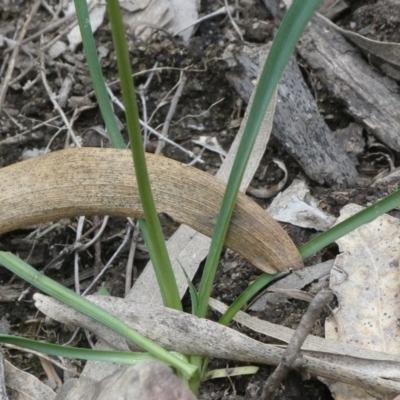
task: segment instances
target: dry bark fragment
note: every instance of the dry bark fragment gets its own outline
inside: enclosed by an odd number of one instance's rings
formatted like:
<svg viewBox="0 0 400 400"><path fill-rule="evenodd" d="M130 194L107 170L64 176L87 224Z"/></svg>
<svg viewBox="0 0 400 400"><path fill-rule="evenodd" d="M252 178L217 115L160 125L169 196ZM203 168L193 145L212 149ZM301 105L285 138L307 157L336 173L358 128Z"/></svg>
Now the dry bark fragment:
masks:
<svg viewBox="0 0 400 400"><path fill-rule="evenodd" d="M364 59L358 50L339 33L316 15L308 26L298 46L298 51L301 56L308 64L334 97L344 102L349 113L375 136L393 150L400 151L400 110L398 106L400 102L399 85L393 80L383 76Z"/></svg>

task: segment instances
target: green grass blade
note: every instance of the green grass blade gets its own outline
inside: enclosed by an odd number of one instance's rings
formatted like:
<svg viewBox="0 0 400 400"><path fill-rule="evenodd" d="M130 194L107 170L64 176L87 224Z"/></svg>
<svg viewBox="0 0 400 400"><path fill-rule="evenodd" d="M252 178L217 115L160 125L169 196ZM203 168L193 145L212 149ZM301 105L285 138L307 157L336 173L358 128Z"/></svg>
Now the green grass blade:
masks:
<svg viewBox="0 0 400 400"><path fill-rule="evenodd" d="M46 343L11 335L0 334L0 343L5 343L10 344L28 349L45 354L69 358L88 360L108 362L123 364L134 364L143 360L155 358L148 353L121 351L96 350L70 347Z"/></svg>
<svg viewBox="0 0 400 400"><path fill-rule="evenodd" d="M86 1L78 0L74 0L76 11L84 49L89 68L90 73L99 107L102 115L113 147L118 148L127 148L124 142L118 127L115 117L111 102L109 98L96 49L96 46L91 27L89 22L90 20L87 3Z"/></svg>
<svg viewBox="0 0 400 400"><path fill-rule="evenodd" d="M334 226L325 232L319 235L299 248L300 253L304 259L310 256L343 236L365 224L370 222L387 212L399 206L400 206L400 190L398 190L383 199L353 215L349 218Z"/></svg>
<svg viewBox="0 0 400 400"><path fill-rule="evenodd" d="M216 270L236 200L241 181L250 155L265 113L280 78L297 42L311 17L320 4L322 0L295 0L282 21L269 53L257 86L253 103L245 130L234 162L217 221L208 258L207 259L199 290L200 305L197 313L198 317L205 317Z"/></svg>
<svg viewBox="0 0 400 400"><path fill-rule="evenodd" d="M196 289L193 283L190 279L185 269L178 259L178 262L180 265L187 282L191 299L191 303L192 313L194 316L198 308L199 303L198 294Z"/></svg>
<svg viewBox="0 0 400 400"><path fill-rule="evenodd" d="M123 100L126 111L126 118L139 192L144 213L144 221L140 219L140 226L145 237L160 289L163 300L165 306L179 310L182 310L181 302L178 289L164 239L154 201L149 179L139 121L139 117L130 61L129 57L121 11L118 0L107 0L107 6L109 18L112 30L113 39L117 60Z"/></svg>
<svg viewBox="0 0 400 400"><path fill-rule="evenodd" d="M85 315L94 319L138 345L158 359L176 368L184 375L189 378L196 374L196 367L173 355L161 347L134 330L114 316L91 302L40 273L28 264L11 253L0 252L0 263L5 267L29 283L47 294L80 312Z"/></svg>

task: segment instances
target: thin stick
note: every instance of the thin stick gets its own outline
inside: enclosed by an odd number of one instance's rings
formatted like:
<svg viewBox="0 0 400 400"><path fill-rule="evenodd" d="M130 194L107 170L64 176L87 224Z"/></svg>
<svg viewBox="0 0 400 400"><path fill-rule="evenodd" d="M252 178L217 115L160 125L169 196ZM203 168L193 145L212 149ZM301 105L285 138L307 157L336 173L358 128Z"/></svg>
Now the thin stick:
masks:
<svg viewBox="0 0 400 400"><path fill-rule="evenodd" d="M75 289L76 293L80 294L80 289L79 268L79 256L78 251L74 251L74 271L75 285ZM80 241L85 220L85 216L81 216L78 220L78 224L76 232L76 242Z"/></svg>
<svg viewBox="0 0 400 400"><path fill-rule="evenodd" d="M127 243L131 233L132 228L131 227L129 223L127 231L122 243L121 244L116 251L102 270L94 279L88 287L83 293L82 295L84 296L88 294L93 287L109 268L111 266L115 259L125 246Z"/></svg>
<svg viewBox="0 0 400 400"><path fill-rule="evenodd" d="M225 8L226 8L226 12L229 18L232 25L239 36L239 37L242 42L244 41L243 36L239 28L233 18L231 14L231 11L227 1L228 0L224 0Z"/></svg>
<svg viewBox="0 0 400 400"><path fill-rule="evenodd" d="M38 38L42 35L51 31L57 28L64 23L77 16L74 12L73 14L68 15L46 26L42 29L34 34L23 40L21 42L22 45L27 43L33 40ZM93 10L98 4L98 2L94 2L94 4L90 5L89 8L89 12ZM4 53L8 53L12 49L8 49L4 51ZM39 0L38 2L40 6L41 1ZM74 22L75 26L77 22Z"/></svg>
<svg viewBox="0 0 400 400"><path fill-rule="evenodd" d="M163 135L148 125L144 123L140 118L139 120L140 124L142 127L146 127L146 128L149 132L153 134L161 140L163 140L168 143L177 148L192 158L196 158L195 154L192 152L183 147L169 139L164 137ZM110 89L108 91L110 95L111 99L111 101L115 103L121 110L125 112L125 108L123 104L113 95ZM205 163L203 162L205 161L201 160L196 161L198 162Z"/></svg>
<svg viewBox="0 0 400 400"><path fill-rule="evenodd" d="M155 73L154 74L154 70L148 77L145 83L145 84L139 86L137 91L142 103L143 113L143 120L147 125L148 123L147 107L146 100L146 96L147 90L153 78ZM143 145L145 149L146 149L148 138L148 134L147 129L148 128L144 127L143 132ZM157 61L154 65L154 67L157 67L158 63Z"/></svg>
<svg viewBox="0 0 400 400"><path fill-rule="evenodd" d="M137 241L139 236L140 230L139 223L137 222L135 226L135 229L132 237L130 249L126 267L125 293L125 297L128 295L131 289L133 280L133 273L132 273L134 266L133 268L135 254L137 245Z"/></svg>
<svg viewBox="0 0 400 400"><path fill-rule="evenodd" d="M94 265L94 276L97 276L100 272L102 268L101 253L101 241L97 239L94 243L95 258ZM93 219L94 224L96 224L100 222L100 217L98 216L94 216ZM97 236L99 235L97 235L98 231L95 236ZM104 222L103 225L104 227Z"/></svg>
<svg viewBox="0 0 400 400"><path fill-rule="evenodd" d="M187 76L182 73L182 78L181 78L177 89L172 99L168 113L161 133L164 137L168 137L168 133L171 121L176 110L177 105L181 96L185 85L187 80ZM165 141L159 141L156 149L154 154L160 154L165 146Z"/></svg>
<svg viewBox="0 0 400 400"><path fill-rule="evenodd" d="M200 23L208 19L210 19L220 15L226 14L226 10L228 10L224 7L221 7L221 8L214 12L209 14L202 17L178 31L173 34L173 36L176 36L180 34L191 27Z"/></svg>
<svg viewBox="0 0 400 400"><path fill-rule="evenodd" d="M77 376L81 375L78 372L68 368L61 363L56 361L55 359L43 353L38 352L34 350L27 349L19 346L5 343L2 343L2 347L6 347L12 349L18 350L27 353L35 355L48 361L60 368L69 373L73 376Z"/></svg>
<svg viewBox="0 0 400 400"><path fill-rule="evenodd" d="M74 132L71 125L68 120L64 112L56 100L56 95L52 91L47 81L45 70L44 55L42 49L40 52L40 72L43 84L50 99L54 107L58 112L67 128L69 135L72 139L76 147L81 147L81 144Z"/></svg>
<svg viewBox="0 0 400 400"><path fill-rule="evenodd" d="M308 309L301 319L300 323L288 345L282 357L281 361L274 372L267 380L263 389L261 400L266 400L273 399L276 391L289 372L296 360L296 359L301 358L300 353L301 347L309 334L314 324L319 317L323 309L333 298L333 294L331 290L321 290L313 299L310 303ZM298 365L299 360L297 360Z"/></svg>
<svg viewBox="0 0 400 400"><path fill-rule="evenodd" d="M13 49L12 54L9 61L8 66L0 91L0 110L2 107L12 75L20 48L28 28L41 3L41 0L37 0L34 4L29 15L28 16L22 28L17 41Z"/></svg>

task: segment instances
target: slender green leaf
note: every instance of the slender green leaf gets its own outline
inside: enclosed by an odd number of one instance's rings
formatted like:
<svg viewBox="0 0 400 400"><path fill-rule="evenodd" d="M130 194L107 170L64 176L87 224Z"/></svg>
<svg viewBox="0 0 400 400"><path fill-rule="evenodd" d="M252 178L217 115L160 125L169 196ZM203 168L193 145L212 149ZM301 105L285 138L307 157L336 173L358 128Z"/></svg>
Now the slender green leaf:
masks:
<svg viewBox="0 0 400 400"><path fill-rule="evenodd" d="M381 215L399 206L400 206L400 190L398 190L383 199L353 215L353 216L345 220L319 235L300 247L299 251L303 258L305 259L338 239L351 232L363 225L372 221Z"/></svg>
<svg viewBox="0 0 400 400"><path fill-rule="evenodd" d="M87 2L80 0L74 0L78 22L82 38L83 45L96 96L99 106L102 115L113 147L122 149L126 147L121 134L119 130L108 94L104 78L102 72L90 23L90 20Z"/></svg>
<svg viewBox="0 0 400 400"><path fill-rule="evenodd" d="M0 343L5 343L10 344L28 349L45 354L69 358L117 363L124 364L134 364L143 360L155 358L148 353L121 351L111 351L86 349L64 346L46 343L11 335L0 334Z"/></svg>
<svg viewBox="0 0 400 400"><path fill-rule="evenodd" d="M165 243L152 192L148 173L139 120L136 97L132 76L132 72L131 67L120 6L118 0L107 0L108 13L112 31L117 60L123 99L126 111L126 118L139 192L144 213L144 220L140 220L140 226L146 240L150 255L155 271L163 300L165 306L179 310L183 310L176 281Z"/></svg>
<svg viewBox="0 0 400 400"><path fill-rule="evenodd" d="M283 19L273 43L260 77L246 127L232 169L220 210L213 236L210 251L206 263L199 290L200 305L197 313L198 317L205 317L209 299L219 259L221 253L243 175L261 124L273 94L278 83L297 42L311 17L320 4L322 0L295 0Z"/></svg>
<svg viewBox="0 0 400 400"><path fill-rule="evenodd" d="M161 347L132 329L126 324L96 305L72 291L42 274L28 264L11 253L0 252L0 263L5 267L31 284L50 296L57 299L65 304L103 324L144 349L160 360L176 368L189 378L196 374L196 367L176 357Z"/></svg>
<svg viewBox="0 0 400 400"><path fill-rule="evenodd" d="M193 283L190 279L187 273L182 264L178 261L185 276L188 286L191 299L192 307L192 314L195 314L198 308L199 303L198 294L196 289Z"/></svg>

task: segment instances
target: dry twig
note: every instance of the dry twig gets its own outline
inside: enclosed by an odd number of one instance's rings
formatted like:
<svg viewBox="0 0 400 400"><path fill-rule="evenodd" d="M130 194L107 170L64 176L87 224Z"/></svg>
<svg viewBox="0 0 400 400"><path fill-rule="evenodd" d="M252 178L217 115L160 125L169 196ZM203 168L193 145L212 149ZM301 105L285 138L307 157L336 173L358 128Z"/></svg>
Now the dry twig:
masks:
<svg viewBox="0 0 400 400"><path fill-rule="evenodd" d="M333 293L329 290L321 290L314 298L311 302L305 314L304 314L296 331L288 345L282 357L281 361L272 375L268 379L264 387L261 398L262 400L273 399L275 391L276 391L281 383L286 377L297 358L301 358L300 353L301 347L309 334L315 322L319 317L323 309L333 298Z"/></svg>
<svg viewBox="0 0 400 400"><path fill-rule="evenodd" d="M8 63L8 67L0 90L0 109L2 109L2 105L4 101L6 94L12 75L20 48L28 28L41 3L41 0L37 0L34 4L29 15L28 16L22 28L17 41L13 49L12 54Z"/></svg>

